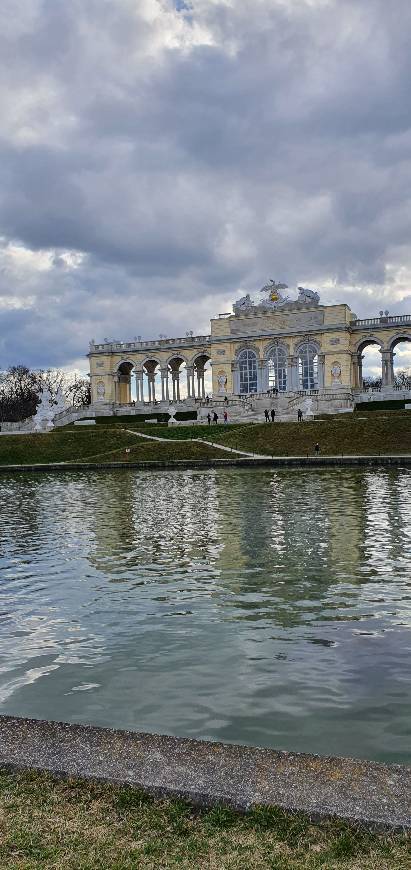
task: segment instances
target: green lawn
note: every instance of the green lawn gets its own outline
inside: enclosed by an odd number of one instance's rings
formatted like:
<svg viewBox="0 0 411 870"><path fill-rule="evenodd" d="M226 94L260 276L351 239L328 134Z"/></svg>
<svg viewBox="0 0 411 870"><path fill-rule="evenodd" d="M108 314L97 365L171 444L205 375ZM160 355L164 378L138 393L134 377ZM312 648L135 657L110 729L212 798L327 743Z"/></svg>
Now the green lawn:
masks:
<svg viewBox="0 0 411 870"><path fill-rule="evenodd" d="M411 411L364 412L360 413L325 416L313 421L266 424L200 425L171 427L161 424L151 424L143 425L119 418L113 425L113 429L125 425L129 428L175 440L187 438L200 438L217 442L237 449L271 455L298 455L313 454L315 443L319 442L322 454L329 455L338 454L411 453Z"/></svg>
<svg viewBox="0 0 411 870"><path fill-rule="evenodd" d="M148 442L133 435L118 427L106 428L95 426L87 429L78 427L62 428L46 434L0 435L0 465L13 464L33 464L53 462L116 461L137 461L208 458L216 455L224 457L223 451L216 451L208 445ZM126 453L126 448L130 448L130 453Z"/></svg>
<svg viewBox="0 0 411 870"><path fill-rule="evenodd" d="M411 453L411 411L375 412L369 413L329 416L300 424L295 422L270 424L198 425L170 427L162 424L144 424L133 422L133 418L101 418L96 426L87 428L68 426L46 434L0 435L0 465L84 461L161 461L215 458L226 459L230 455L210 445L210 441L232 448L264 455L311 455L318 440L323 455L348 454ZM133 435L133 430L166 438L169 443L149 442ZM204 444L188 443L195 438L203 439Z"/></svg>
<svg viewBox="0 0 411 870"><path fill-rule="evenodd" d="M183 801L155 801L140 791L103 784L88 783L81 780L56 780L45 774L0 772L0 866L12 870L163 870L167 868L185 868L189 870L327 870L403 870L411 865L410 838L403 834L376 834L336 821L313 825L304 815L292 816L276 809L257 808L242 817L221 806L208 811L197 811Z"/></svg>

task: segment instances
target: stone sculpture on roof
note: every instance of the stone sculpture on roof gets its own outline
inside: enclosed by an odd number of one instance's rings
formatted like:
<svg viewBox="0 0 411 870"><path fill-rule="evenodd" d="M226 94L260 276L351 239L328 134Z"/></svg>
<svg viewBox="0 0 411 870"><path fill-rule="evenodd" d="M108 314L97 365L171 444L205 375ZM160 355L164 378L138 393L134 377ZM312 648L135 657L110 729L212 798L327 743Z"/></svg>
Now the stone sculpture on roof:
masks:
<svg viewBox="0 0 411 870"><path fill-rule="evenodd" d="M277 310L281 308L298 307L304 305L318 305L320 297L319 292L298 286L298 295L297 299L293 300L288 296L283 295L282 291L288 289L287 284L270 279L269 282L262 287L260 293L267 294L268 298L265 298L257 303L253 302L249 293L242 297L234 303L233 308L234 314L241 314L251 312L268 312Z"/></svg>

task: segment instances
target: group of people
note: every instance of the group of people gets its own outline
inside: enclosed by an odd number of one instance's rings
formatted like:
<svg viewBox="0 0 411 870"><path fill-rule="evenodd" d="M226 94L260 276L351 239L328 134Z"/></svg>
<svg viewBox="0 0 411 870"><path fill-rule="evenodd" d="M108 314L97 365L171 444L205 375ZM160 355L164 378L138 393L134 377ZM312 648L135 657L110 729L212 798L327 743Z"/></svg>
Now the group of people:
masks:
<svg viewBox="0 0 411 870"><path fill-rule="evenodd" d="M207 419L208 425L212 425L211 424L212 421L214 425L218 423L218 415L215 410L211 416L210 411L207 415ZM223 420L226 425L228 422L228 414L226 410L224 410L223 416Z"/></svg>
<svg viewBox="0 0 411 870"><path fill-rule="evenodd" d="M273 409L272 408L270 412L267 408L264 412L266 422L269 423L271 418L271 422L275 422L275 410Z"/></svg>

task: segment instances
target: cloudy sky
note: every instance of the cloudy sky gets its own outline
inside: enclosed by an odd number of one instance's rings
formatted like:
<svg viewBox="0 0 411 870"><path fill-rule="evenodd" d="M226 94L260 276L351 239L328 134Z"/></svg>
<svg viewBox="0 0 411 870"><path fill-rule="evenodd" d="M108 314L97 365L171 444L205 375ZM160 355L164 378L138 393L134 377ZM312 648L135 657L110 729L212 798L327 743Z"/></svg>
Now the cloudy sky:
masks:
<svg viewBox="0 0 411 870"><path fill-rule="evenodd" d="M347 301L359 316L375 316L381 307L395 313L411 313L411 51L411 3L405 0L190 0L2 0L0 7L0 368L20 362L35 366L87 366L84 356L90 339L147 337L208 332L210 316L228 309L238 294L255 293L270 278L320 289L323 302ZM402 358L410 366L411 353Z"/></svg>

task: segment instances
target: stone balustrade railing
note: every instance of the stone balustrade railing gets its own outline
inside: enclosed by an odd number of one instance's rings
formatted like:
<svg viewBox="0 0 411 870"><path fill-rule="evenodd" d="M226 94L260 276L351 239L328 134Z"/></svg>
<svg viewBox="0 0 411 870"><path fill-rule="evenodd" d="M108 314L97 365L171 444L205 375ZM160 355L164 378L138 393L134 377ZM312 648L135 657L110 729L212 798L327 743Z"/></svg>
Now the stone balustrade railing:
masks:
<svg viewBox="0 0 411 870"><path fill-rule="evenodd" d="M373 318L359 319L350 322L351 329L361 329L369 327L374 327L404 325L411 325L411 315L398 315L394 316L386 315Z"/></svg>
<svg viewBox="0 0 411 870"><path fill-rule="evenodd" d="M199 345L210 344L211 340L211 335L201 336L190 336L174 338L166 338L143 341L117 342L108 342L98 343L90 342L90 352L105 352L105 353L142 350L156 348L175 348L176 346L195 347Z"/></svg>

